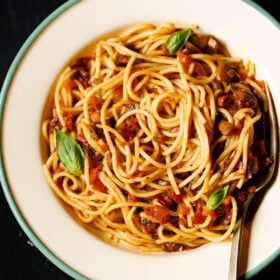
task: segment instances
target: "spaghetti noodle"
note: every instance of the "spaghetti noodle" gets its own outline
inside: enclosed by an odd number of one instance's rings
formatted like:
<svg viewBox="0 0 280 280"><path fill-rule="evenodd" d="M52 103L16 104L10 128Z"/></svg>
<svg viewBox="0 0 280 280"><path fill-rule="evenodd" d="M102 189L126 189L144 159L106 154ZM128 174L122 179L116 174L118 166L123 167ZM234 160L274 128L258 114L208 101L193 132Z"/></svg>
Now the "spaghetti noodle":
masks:
<svg viewBox="0 0 280 280"><path fill-rule="evenodd" d="M118 36L102 40L97 43L92 56L78 58L71 66L66 67L57 80L51 118L43 121L42 130L49 147L49 156L44 166L47 179L54 192L71 207L79 219L93 228L98 236L114 244L125 244L140 251L179 251L197 247L209 242L216 242L229 239L235 225L238 210L246 196L246 191L241 189L248 180L268 163L263 139L256 139L255 127L267 106L264 82L256 80L254 64L250 61L244 66L242 59L229 56L225 47L213 36L200 33L198 27L179 24L142 24L129 29ZM174 54L169 50L174 47Z"/></svg>

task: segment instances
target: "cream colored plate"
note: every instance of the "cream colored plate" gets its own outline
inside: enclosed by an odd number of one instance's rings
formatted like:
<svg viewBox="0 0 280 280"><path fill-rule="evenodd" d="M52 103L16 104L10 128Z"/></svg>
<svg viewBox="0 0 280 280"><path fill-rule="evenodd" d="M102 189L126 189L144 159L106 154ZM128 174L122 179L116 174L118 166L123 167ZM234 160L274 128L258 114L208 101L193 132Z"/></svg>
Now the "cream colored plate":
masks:
<svg viewBox="0 0 280 280"><path fill-rule="evenodd" d="M3 87L1 101L2 123L2 148L1 182L8 201L19 223L37 247L51 260L64 271L78 279L90 278L103 280L108 279L159 279L163 280L178 279L227 279L231 243L211 244L192 251L173 254L152 255L132 253L115 248L101 242L82 228L65 210L48 185L43 174L40 147L40 129L42 113L50 88L58 74L68 61L81 49L100 35L121 27L142 22L177 21L199 24L203 30L214 35L226 43L233 55L249 58L256 62L259 76L268 81L273 95L277 111L280 112L280 93L279 62L280 38L279 25L272 19L265 16L245 2L230 0L193 1L189 0L144 0L140 1L122 0L97 0L93 1L68 1L37 28L22 48L10 69ZM264 198L253 221L249 246L248 261L246 270L249 277L259 271L275 257L279 255L280 233L279 215L280 211L280 181L278 168L278 175L274 184Z"/></svg>

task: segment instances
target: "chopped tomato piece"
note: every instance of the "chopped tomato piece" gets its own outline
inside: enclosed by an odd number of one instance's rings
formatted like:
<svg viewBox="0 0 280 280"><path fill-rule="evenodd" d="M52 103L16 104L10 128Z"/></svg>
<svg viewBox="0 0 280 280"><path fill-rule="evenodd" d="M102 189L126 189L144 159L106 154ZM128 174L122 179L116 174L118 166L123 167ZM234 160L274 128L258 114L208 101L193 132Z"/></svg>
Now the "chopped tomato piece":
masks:
<svg viewBox="0 0 280 280"><path fill-rule="evenodd" d="M120 142L120 146L123 147L128 144L126 143L128 142L123 141L125 142Z"/></svg>
<svg viewBox="0 0 280 280"><path fill-rule="evenodd" d="M120 86L116 89L116 95L120 98L124 97L123 96L123 86L122 85Z"/></svg>
<svg viewBox="0 0 280 280"><path fill-rule="evenodd" d="M139 83L139 81L137 77L132 81L132 88L134 89Z"/></svg>
<svg viewBox="0 0 280 280"><path fill-rule="evenodd" d="M193 223L196 224L201 224L205 222L206 218L207 217L203 215L201 209L200 209L196 211L193 218Z"/></svg>
<svg viewBox="0 0 280 280"><path fill-rule="evenodd" d="M169 219L168 209L162 206L158 205L155 205L157 206L145 208L144 211L146 214L158 220L161 225L167 223Z"/></svg>
<svg viewBox="0 0 280 280"><path fill-rule="evenodd" d="M154 142L155 141L159 144L161 145L165 143L165 140L163 136L157 136L154 138Z"/></svg>
<svg viewBox="0 0 280 280"><path fill-rule="evenodd" d="M133 195L129 193L128 192L127 201L130 202L136 202L140 201L140 198Z"/></svg>
<svg viewBox="0 0 280 280"><path fill-rule="evenodd" d="M183 215L187 215L190 214L190 208L185 205L184 203L180 203L179 206L179 210L178 208L179 213Z"/></svg>
<svg viewBox="0 0 280 280"><path fill-rule="evenodd" d="M74 120L73 122L74 115L68 112L65 112L63 115L63 117L65 121L66 126L71 130L74 130Z"/></svg>
<svg viewBox="0 0 280 280"><path fill-rule="evenodd" d="M158 202L164 206L169 208L169 206L170 208L172 204L172 200L169 197L169 196L165 194L168 192L165 192L158 194L157 197Z"/></svg>
<svg viewBox="0 0 280 280"><path fill-rule="evenodd" d="M63 86L66 90L70 90L76 86L76 84L69 78L65 80L64 80L62 84L62 88Z"/></svg>
<svg viewBox="0 0 280 280"><path fill-rule="evenodd" d="M154 94L158 95L159 93L158 88L156 86L154 89Z"/></svg>
<svg viewBox="0 0 280 280"><path fill-rule="evenodd" d="M100 110L103 104L103 100L99 97L95 96L97 95L93 95L89 98L88 103L88 104L93 106L95 109L96 110Z"/></svg>
<svg viewBox="0 0 280 280"><path fill-rule="evenodd" d="M181 192L178 196L173 189L172 189L168 191L168 195L170 199L171 199L175 202L178 203L182 202L182 201L184 197L184 193L182 190Z"/></svg>
<svg viewBox="0 0 280 280"><path fill-rule="evenodd" d="M104 151L110 151L110 148L108 143L103 143L105 144L101 145L101 150Z"/></svg>
<svg viewBox="0 0 280 280"><path fill-rule="evenodd" d="M203 200L202 201L201 199L196 202L195 211L193 219L193 223L196 224L200 224L204 223L207 217L208 216L204 215L203 210L203 205L205 204Z"/></svg>
<svg viewBox="0 0 280 280"><path fill-rule="evenodd" d="M105 191L106 187L102 182L99 177L100 171L101 171L101 167L95 167L97 168L92 168L91 167L89 176L90 178L90 184L92 185L93 189L100 191Z"/></svg>
<svg viewBox="0 0 280 280"><path fill-rule="evenodd" d="M211 216L211 220L209 224L208 223L208 228L211 228L215 222L217 218L216 212L213 210L210 211L209 210L207 214Z"/></svg>
<svg viewBox="0 0 280 280"><path fill-rule="evenodd" d="M120 54L120 55L117 56L117 60L116 62L118 66L123 66L127 65L128 61L129 61L129 57L125 55Z"/></svg>
<svg viewBox="0 0 280 280"><path fill-rule="evenodd" d="M90 171L90 175L89 173L90 178L90 182L91 184L98 179L99 179L100 168L96 167L97 168L91 168Z"/></svg>
<svg viewBox="0 0 280 280"><path fill-rule="evenodd" d="M176 53L179 59L179 61L183 64L187 64L191 63L192 60L190 55L187 49L185 49L180 51L179 51Z"/></svg>
<svg viewBox="0 0 280 280"><path fill-rule="evenodd" d="M141 128L139 127L137 118L134 116L130 118L130 126L136 130L137 131Z"/></svg>
<svg viewBox="0 0 280 280"><path fill-rule="evenodd" d="M124 127L124 128L119 129L119 132L123 137L126 141L132 140L135 136L136 135L135 131L132 130L132 129Z"/></svg>

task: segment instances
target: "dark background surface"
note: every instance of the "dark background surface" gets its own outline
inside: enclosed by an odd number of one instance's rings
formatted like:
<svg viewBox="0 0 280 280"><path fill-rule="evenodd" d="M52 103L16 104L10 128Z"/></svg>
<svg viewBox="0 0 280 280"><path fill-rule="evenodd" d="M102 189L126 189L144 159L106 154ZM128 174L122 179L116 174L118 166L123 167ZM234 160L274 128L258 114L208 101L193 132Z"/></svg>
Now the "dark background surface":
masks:
<svg viewBox="0 0 280 280"><path fill-rule="evenodd" d="M5 279L26 279L30 280L35 279L71 280L72 279L61 271L41 254L26 236L17 223L5 199L1 187L0 189L0 280ZM0 86L1 86L10 65L16 54L21 46L37 25L65 1L61 0L0 0ZM279 279L280 267L280 256L277 259L251 280L275 279ZM280 8L279 1L273 0L258 0L255 1L280 21Z"/></svg>

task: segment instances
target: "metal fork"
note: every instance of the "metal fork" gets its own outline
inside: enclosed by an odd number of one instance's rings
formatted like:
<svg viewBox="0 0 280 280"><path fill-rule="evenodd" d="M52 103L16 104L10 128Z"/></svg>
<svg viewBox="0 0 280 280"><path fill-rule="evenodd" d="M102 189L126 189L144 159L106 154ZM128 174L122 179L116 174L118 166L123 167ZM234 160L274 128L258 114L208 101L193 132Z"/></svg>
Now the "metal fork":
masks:
<svg viewBox="0 0 280 280"><path fill-rule="evenodd" d="M243 207L243 211L241 217L238 219L234 230L232 244L230 262L229 269L228 280L237 280L239 276L240 257L242 246L243 228L245 221L247 213L248 208L255 194L266 187L268 187L272 181L275 171L277 163L278 142L277 119L270 91L268 86L266 83L266 91L268 102L268 109L267 116L270 126L270 132L268 136L269 138L270 147L269 154L272 158L272 162L267 169L267 170L254 180L253 184L257 186L255 192L249 193L246 201Z"/></svg>

